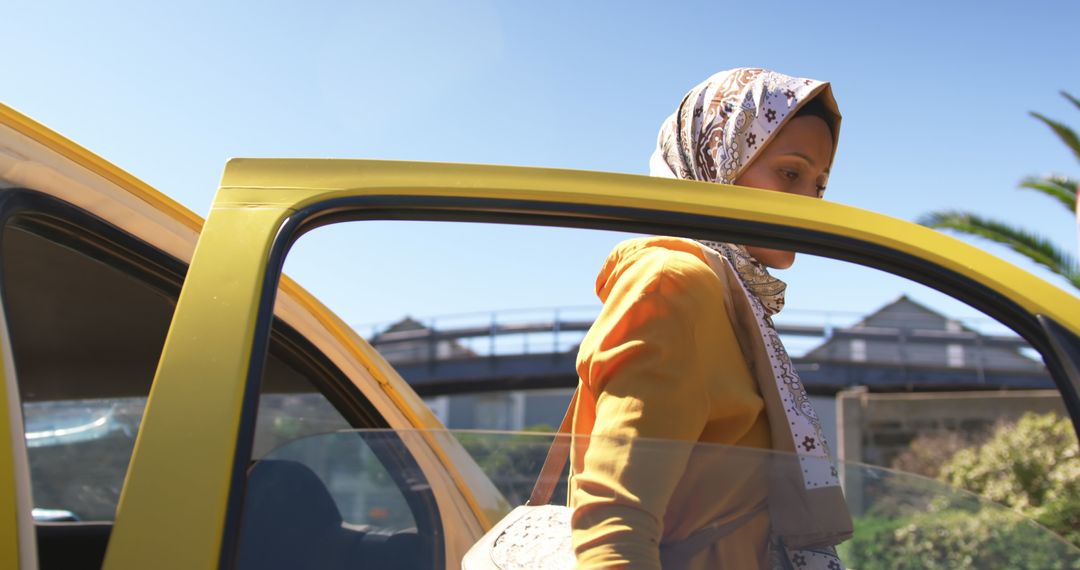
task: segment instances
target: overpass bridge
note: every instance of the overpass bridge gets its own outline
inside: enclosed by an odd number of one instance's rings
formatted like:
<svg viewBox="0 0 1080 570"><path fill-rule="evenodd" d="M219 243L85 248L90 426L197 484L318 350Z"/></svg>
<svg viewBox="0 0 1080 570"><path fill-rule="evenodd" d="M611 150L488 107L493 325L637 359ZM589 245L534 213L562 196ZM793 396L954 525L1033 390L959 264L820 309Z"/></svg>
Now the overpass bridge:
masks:
<svg viewBox="0 0 1080 570"><path fill-rule="evenodd" d="M836 313L786 312L776 325L809 392L818 395L831 395L850 386L864 386L878 392L1054 388L1042 362L1017 335L984 332L938 313L903 296L878 311L858 319ZM599 309L595 307L507 311L419 320L408 318L389 326L372 328L368 340L422 396L571 387L577 383L575 364L577 347ZM841 327L829 324L838 320L849 322Z"/></svg>

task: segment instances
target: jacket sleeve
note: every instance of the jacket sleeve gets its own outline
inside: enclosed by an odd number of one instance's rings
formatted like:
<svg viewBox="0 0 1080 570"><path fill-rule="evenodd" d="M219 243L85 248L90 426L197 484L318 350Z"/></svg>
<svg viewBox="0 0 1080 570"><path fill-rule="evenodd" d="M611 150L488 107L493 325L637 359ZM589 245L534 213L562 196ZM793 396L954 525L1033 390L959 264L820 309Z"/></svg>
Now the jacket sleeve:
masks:
<svg viewBox="0 0 1080 570"><path fill-rule="evenodd" d="M660 568L658 548L663 531L663 518L670 498L685 469L691 451L709 421L718 419L711 399L722 396L726 402L753 401L742 397L726 398L725 390L747 390L747 386L709 387L710 371L726 359L743 359L723 301L724 291L714 272L703 261L687 253L660 249L637 260L619 279L607 297L603 311L582 344L578 359L578 373L595 400L595 422L580 470L576 472L570 498L573 509L573 540L579 568ZM726 409L720 415L747 416L740 410Z"/></svg>

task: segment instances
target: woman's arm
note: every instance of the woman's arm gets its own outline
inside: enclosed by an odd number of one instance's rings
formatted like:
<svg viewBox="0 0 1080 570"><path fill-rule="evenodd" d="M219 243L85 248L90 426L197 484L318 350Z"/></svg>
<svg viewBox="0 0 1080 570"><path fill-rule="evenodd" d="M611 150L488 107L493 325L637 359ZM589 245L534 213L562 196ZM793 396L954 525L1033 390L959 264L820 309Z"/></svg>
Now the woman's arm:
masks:
<svg viewBox="0 0 1080 570"><path fill-rule="evenodd" d="M659 547L664 514L694 445L711 419L717 419L712 399L725 395L709 382L721 362L743 359L723 301L724 289L713 271L700 258L688 253L658 248L639 257L619 278L605 302L604 309L580 347L577 367L584 386L596 399L595 422L581 468L574 477L571 495L575 547L580 567L595 568L616 567L659 568ZM739 410L729 409L720 414L740 416ZM662 445L641 438L672 440ZM724 398L725 402L744 402L747 398ZM751 422L756 414L742 414Z"/></svg>

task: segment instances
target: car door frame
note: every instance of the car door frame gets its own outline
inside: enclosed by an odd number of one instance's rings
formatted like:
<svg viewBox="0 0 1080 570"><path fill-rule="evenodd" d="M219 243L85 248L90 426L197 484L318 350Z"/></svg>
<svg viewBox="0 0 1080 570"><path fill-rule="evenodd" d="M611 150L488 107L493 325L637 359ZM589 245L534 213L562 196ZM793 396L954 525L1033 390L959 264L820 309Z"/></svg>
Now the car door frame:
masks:
<svg viewBox="0 0 1080 570"><path fill-rule="evenodd" d="M0 405L0 421L5 429L0 435L0 484L4 488L0 492L0 508L13 515L17 539L16 547L0 549L0 566L16 568L37 568L38 560L36 524L32 516L32 489L18 377L6 315L6 302L0 302L0 345L2 352L3 401ZM77 228L81 231L99 236L120 231L89 213L47 194L24 188L8 188L0 192L0 234L20 216L53 220L59 224ZM5 525L0 525L0 540L11 543L11 530ZM6 298L2 281L0 281L0 298ZM6 510L10 502L13 510Z"/></svg>
<svg viewBox="0 0 1080 570"><path fill-rule="evenodd" d="M0 194L0 236L10 224L20 224L39 236L75 249L120 271L134 275L150 287L166 293L178 291L184 275L184 264L77 206L49 194L26 188L6 188ZM3 473L16 479L17 499L16 510L12 511L17 521L19 542L17 550L2 549L5 556L12 552L18 553L20 565L10 567L37 568L39 560L37 529L32 514L32 486L17 368L12 348L11 334L6 317L7 294L0 279L0 313L3 317L0 327L0 340L3 350L3 381L6 400L0 408L0 421L10 428L10 435L4 434L3 439L12 441L10 448L0 448ZM7 529L0 527L0 536L7 535ZM1 558L4 567L9 567L8 560ZM0 263L0 276L4 269Z"/></svg>
<svg viewBox="0 0 1080 570"><path fill-rule="evenodd" d="M169 332L125 484L104 568L112 570L147 567L228 568L234 556L258 390L282 264L291 245L307 231L326 224L362 220L412 220L516 223L654 233L789 248L794 240L802 251L866 265L918 281L964 301L1010 327L1042 353L1075 425L1080 425L1080 380L1071 346L1080 330L1080 301L1057 288L977 248L921 226L847 206L754 189L730 187L719 193L713 184L630 175L530 168L353 160L281 159L238 159L229 162L193 258ZM210 407L206 419L179 434L174 430L194 403ZM183 501L169 491L179 484L213 500ZM184 532L164 533L154 524L163 518Z"/></svg>
<svg viewBox="0 0 1080 570"><path fill-rule="evenodd" d="M35 529L32 514L32 493L21 400L16 379L13 356L5 309L0 302L0 567L9 568L34 569L38 567Z"/></svg>

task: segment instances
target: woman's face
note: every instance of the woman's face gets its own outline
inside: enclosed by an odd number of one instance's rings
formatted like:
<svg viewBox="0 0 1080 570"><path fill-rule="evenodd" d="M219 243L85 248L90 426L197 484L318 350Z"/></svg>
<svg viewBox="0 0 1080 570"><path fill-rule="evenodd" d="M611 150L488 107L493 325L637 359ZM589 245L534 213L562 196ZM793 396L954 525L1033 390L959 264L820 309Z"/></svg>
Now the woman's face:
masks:
<svg viewBox="0 0 1080 570"><path fill-rule="evenodd" d="M830 129L824 120L815 116L793 117L733 183L737 185L820 198L823 192L832 158L833 144ZM783 269L790 267L795 259L795 252L750 246L746 249L760 262L770 268Z"/></svg>

